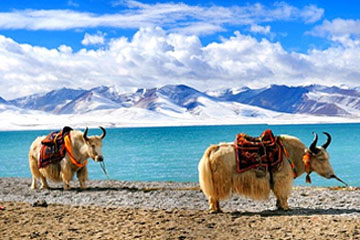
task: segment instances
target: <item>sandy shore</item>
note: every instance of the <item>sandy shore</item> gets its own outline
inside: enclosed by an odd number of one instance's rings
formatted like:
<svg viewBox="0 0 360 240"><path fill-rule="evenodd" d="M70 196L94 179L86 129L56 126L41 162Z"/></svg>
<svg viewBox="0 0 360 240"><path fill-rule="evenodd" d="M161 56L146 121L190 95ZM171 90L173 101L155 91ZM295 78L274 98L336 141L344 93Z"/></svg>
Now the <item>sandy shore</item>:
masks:
<svg viewBox="0 0 360 240"><path fill-rule="evenodd" d="M88 181L88 189L81 191L76 181L72 182L73 190L63 192L61 184L54 184L50 182L51 190L29 190L31 179L21 178L0 178L0 205L6 208L0 211L0 239L360 239L360 188L331 188L299 187L295 188L289 200L289 204L292 210L284 212L275 210L275 200L272 196L268 201L254 201L238 196L234 196L230 199L220 203L225 213L217 214L207 214L207 200L196 183L130 182L116 181Z"/></svg>

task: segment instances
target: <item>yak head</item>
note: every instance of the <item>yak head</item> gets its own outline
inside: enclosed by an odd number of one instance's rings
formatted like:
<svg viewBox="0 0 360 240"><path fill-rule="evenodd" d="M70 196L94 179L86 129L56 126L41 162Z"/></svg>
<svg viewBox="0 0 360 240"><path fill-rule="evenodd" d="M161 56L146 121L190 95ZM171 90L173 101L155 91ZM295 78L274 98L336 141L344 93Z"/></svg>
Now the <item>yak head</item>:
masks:
<svg viewBox="0 0 360 240"><path fill-rule="evenodd" d="M331 141L331 136L328 132L323 132L327 137L327 138L326 142L322 145L321 146L317 146L318 137L317 133L313 133L314 135L314 139L312 143L310 145L308 151L310 162L310 172L314 171L319 174L319 175L328 179L334 178L339 181L347 185L346 183L336 176L332 167L329 160L329 155L326 149L330 145Z"/></svg>
<svg viewBox="0 0 360 240"><path fill-rule="evenodd" d="M88 130L87 126L83 134L83 138L84 138L87 150L88 156L91 157L94 161L98 162L102 162L104 159L102 153L102 140L105 136L106 134L106 130L102 127L100 127L103 133L99 136L93 136L89 137L87 136Z"/></svg>

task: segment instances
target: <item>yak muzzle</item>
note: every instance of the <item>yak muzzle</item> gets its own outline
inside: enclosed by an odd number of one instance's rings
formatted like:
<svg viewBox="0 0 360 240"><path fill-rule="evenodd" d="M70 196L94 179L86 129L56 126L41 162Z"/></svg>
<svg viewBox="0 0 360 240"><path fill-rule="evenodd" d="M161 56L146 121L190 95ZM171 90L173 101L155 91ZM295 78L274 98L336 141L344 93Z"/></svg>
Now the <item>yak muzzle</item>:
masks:
<svg viewBox="0 0 360 240"><path fill-rule="evenodd" d="M344 184L346 186L350 186L338 177L335 175L331 175L330 178L333 178Z"/></svg>
<svg viewBox="0 0 360 240"><path fill-rule="evenodd" d="M97 156L95 158L96 163L97 162L103 162L104 160L103 156L101 155Z"/></svg>

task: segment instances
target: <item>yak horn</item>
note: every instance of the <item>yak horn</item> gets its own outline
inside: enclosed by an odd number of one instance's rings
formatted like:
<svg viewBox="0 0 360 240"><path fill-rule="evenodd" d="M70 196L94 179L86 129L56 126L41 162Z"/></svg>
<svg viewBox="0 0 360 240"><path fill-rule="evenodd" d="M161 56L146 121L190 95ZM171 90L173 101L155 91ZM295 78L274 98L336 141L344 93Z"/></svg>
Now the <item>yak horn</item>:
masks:
<svg viewBox="0 0 360 240"><path fill-rule="evenodd" d="M88 127L87 126L83 134L83 138L87 141L88 139L87 135L88 131Z"/></svg>
<svg viewBox="0 0 360 240"><path fill-rule="evenodd" d="M331 139L332 139L330 134L326 132L323 132L323 135L324 133L327 137L327 140L325 144L322 145L322 146L325 150L329 145L331 143Z"/></svg>
<svg viewBox="0 0 360 240"><path fill-rule="evenodd" d="M103 127L99 126L99 127L103 132L101 136L100 136L102 140L106 135L106 131Z"/></svg>
<svg viewBox="0 0 360 240"><path fill-rule="evenodd" d="M314 139L309 148L311 152L316 154L318 151L316 147L317 141L318 141L318 137L317 133L313 132L314 136Z"/></svg>

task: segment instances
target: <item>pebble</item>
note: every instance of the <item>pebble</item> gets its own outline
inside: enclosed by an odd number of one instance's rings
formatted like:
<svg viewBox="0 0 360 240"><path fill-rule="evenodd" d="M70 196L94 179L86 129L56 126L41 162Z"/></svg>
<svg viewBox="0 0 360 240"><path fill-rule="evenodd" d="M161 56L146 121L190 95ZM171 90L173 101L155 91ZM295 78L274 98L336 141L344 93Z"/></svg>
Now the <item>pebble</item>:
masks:
<svg viewBox="0 0 360 240"><path fill-rule="evenodd" d="M77 206L95 206L139 208L152 209L165 209L168 211L179 209L208 210L208 201L204 194L198 190L198 183L153 182L133 182L109 180L91 180L87 181L88 190L79 191L79 182L74 180L70 183L72 188L68 191L63 191L61 183L48 182L52 190L30 190L31 178L0 178L0 190L6 186L7 191L0 191L0 197L1 201L14 202L27 202L36 206L46 207L49 204L61 204ZM354 216L360 216L360 188L339 188L335 190L331 188L308 187L298 186L293 189L293 191L288 201L290 209L295 210L293 214L319 214L323 213L332 214L342 214ZM249 199L236 195L227 200L220 202L222 210L226 212L260 212L263 214L274 215L276 200L272 193L270 199L263 201L257 201ZM276 214L284 214L277 210Z"/></svg>

